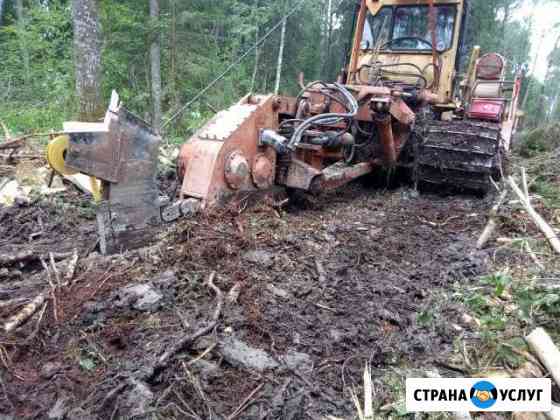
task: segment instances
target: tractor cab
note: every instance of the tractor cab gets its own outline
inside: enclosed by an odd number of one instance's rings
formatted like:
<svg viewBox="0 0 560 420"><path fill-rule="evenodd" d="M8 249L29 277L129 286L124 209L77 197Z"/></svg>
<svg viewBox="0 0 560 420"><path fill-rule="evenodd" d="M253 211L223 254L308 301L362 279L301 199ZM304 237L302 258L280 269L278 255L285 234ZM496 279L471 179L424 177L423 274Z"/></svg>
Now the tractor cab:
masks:
<svg viewBox="0 0 560 420"><path fill-rule="evenodd" d="M362 3L358 15L351 60L349 65L347 82L351 84L390 85L397 85L405 89L427 89L437 95L439 104L450 104L453 99L453 92L456 73L457 52L459 48L462 31L464 8L464 0L426 0L422 1L410 0L367 0Z"/></svg>

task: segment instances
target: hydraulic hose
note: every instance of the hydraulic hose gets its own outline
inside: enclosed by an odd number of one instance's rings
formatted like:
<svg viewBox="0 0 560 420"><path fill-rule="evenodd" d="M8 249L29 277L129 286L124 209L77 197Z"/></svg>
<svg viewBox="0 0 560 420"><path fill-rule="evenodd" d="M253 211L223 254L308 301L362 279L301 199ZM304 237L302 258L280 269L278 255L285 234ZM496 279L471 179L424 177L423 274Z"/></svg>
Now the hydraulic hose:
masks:
<svg viewBox="0 0 560 420"><path fill-rule="evenodd" d="M348 112L346 113L328 113L316 115L305 120L297 127L289 141L287 147L293 151L300 142L303 135L307 129L314 125L333 125L345 120L349 120L355 117L359 109L357 101L351 93L339 83L335 83L328 88L338 91L346 101Z"/></svg>

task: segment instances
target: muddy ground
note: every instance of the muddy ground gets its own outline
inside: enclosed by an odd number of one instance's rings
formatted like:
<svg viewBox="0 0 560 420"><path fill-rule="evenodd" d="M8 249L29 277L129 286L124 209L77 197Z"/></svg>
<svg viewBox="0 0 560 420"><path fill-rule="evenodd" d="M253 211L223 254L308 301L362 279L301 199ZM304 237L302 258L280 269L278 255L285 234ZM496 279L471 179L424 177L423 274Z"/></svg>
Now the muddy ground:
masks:
<svg viewBox="0 0 560 420"><path fill-rule="evenodd" d="M165 227L152 247L107 258L95 253L94 214L88 199L74 190L42 200L36 205L0 209L0 255L32 248L34 257L0 268L0 321L4 321L24 303L45 289L48 305L14 333L0 335L1 390L0 412L11 418L107 419L112 418L321 419L328 414L352 419L355 413L349 390L360 387L365 363L372 364L377 408L392 403L390 386L382 380L386 372L403 368L427 369L445 360L459 334L469 335L469 325L464 324L464 308L446 295L458 284L469 282L487 271L492 250L476 251L474 245L486 221L493 197L420 195L406 186L388 192L356 183L343 191L299 202L281 210L265 205L247 209L236 207ZM207 324L216 308L216 295L205 282L214 271L216 286L224 293L224 304L216 327L207 335L190 343L164 370L148 377L146 371L180 337ZM35 256L52 252L68 252L77 246L81 256L71 283L56 287L56 275L50 267L50 287L44 267ZM61 277L65 275L68 258L55 263ZM426 323L421 314L435 312L439 316Z"/></svg>

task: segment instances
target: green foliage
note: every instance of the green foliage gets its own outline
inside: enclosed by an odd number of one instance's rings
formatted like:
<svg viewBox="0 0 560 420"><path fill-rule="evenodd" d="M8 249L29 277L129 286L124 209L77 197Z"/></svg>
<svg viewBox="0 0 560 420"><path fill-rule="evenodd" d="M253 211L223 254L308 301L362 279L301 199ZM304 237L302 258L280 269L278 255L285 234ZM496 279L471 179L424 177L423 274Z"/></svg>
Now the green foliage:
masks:
<svg viewBox="0 0 560 420"><path fill-rule="evenodd" d="M531 285L519 288L516 292L516 295L519 306L519 318L528 323L536 318L541 319L546 319L550 317L556 320L560 312L560 296L559 292L556 292L536 287Z"/></svg>
<svg viewBox="0 0 560 420"><path fill-rule="evenodd" d="M471 0L470 5L470 10L468 34L467 38L470 45L481 45L482 53L497 52L507 58L509 65L509 75L511 76L525 66L529 62L530 44L530 21L513 21L512 17L516 8L520 5L521 0Z"/></svg>
<svg viewBox="0 0 560 420"><path fill-rule="evenodd" d="M546 206L553 209L560 209L560 183L549 180L546 176L539 176L535 181L531 187L532 191L544 198Z"/></svg>
<svg viewBox="0 0 560 420"><path fill-rule="evenodd" d="M462 295L462 300L480 320L482 329L486 336L495 339L496 333L508 329L517 329L522 325L534 326L543 322L556 319L560 313L560 291L550 290L540 287L529 281L514 281L509 275L498 273L481 278L480 283L486 287L479 287Z"/></svg>
<svg viewBox="0 0 560 420"><path fill-rule="evenodd" d="M549 152L554 150L560 146L560 123L555 123L551 125L539 127L535 129L524 132L520 139L518 149L519 153L524 157L533 157L544 152Z"/></svg>
<svg viewBox="0 0 560 420"><path fill-rule="evenodd" d="M527 346L523 338L519 337L515 337L511 339L505 339L497 344L494 357L497 362L501 364L504 364L512 368L516 368L520 367L523 363L523 359L518 351L526 350Z"/></svg>
<svg viewBox="0 0 560 420"><path fill-rule="evenodd" d="M417 321L419 325L426 327L432 325L432 324L434 320L434 314L430 311L426 310L419 313L417 317Z"/></svg>
<svg viewBox="0 0 560 420"><path fill-rule="evenodd" d="M80 358L79 363L80 366L83 370L90 371L94 370L96 368L96 364L94 360L93 359L84 357L85 358Z"/></svg>
<svg viewBox="0 0 560 420"><path fill-rule="evenodd" d="M557 320L560 313L560 290L550 290L528 279L514 279L505 273L496 273L481 278L479 284L472 288L460 290L457 295L470 311L480 322L480 329L481 345L470 350L475 356L478 368L493 366L508 366L512 368L520 367L524 360L520 356L526 349L526 345L522 335L538 326L547 325L547 329L554 334L558 333Z"/></svg>
<svg viewBox="0 0 560 420"><path fill-rule="evenodd" d="M525 115L523 121L523 125L526 130L530 130L542 124L543 107L545 106L543 94L544 84L533 76L529 75L522 85L521 98L527 98L526 102L518 104Z"/></svg>
<svg viewBox="0 0 560 420"><path fill-rule="evenodd" d="M160 1L160 19L154 23L149 17L147 0L98 0L103 37L103 98L108 101L111 90L116 89L127 106L140 117L149 120L151 111L149 44L157 36L161 43L161 63L164 121L205 87L292 9L299 1L230 0L220 1L194 0L187 2L176 0ZM76 110L73 72L71 2L67 0L25 1L24 21L17 25L15 12L11 6L6 9L0 33L0 43L3 54L3 65L0 69L0 114L12 131L59 129L63 121L74 117ZM323 78L332 81L346 62L353 32L355 0L333 1L333 17L327 16L327 0L319 2L307 1L288 21L281 89L285 94L296 94L299 88L296 82L299 73L303 72L307 81ZM278 56L280 31L276 31L258 49L258 61L253 53L207 92L204 98L171 124L166 135L172 138L186 138L215 111L229 106L250 91L267 93L273 90ZM469 45L480 44L484 51L496 51L505 55L512 64L511 71L520 69L528 63L530 23L513 20L513 12L520 0L471 0ZM541 84L533 83L527 109L533 114L539 103L533 98L541 96ZM25 68L25 56L29 57L29 69ZM555 77L556 69L553 65L550 74Z"/></svg>
<svg viewBox="0 0 560 420"><path fill-rule="evenodd" d="M62 2L49 2L48 7L38 2L26 11L24 29L18 28L13 18L8 18L5 26L0 27L0 42L3 54L3 62L0 68L0 116L13 132L47 129L60 127L65 118L69 117L73 105L73 67L71 53L72 36L69 6ZM26 69L23 50L27 51L29 58L29 69Z"/></svg>
<svg viewBox="0 0 560 420"><path fill-rule="evenodd" d="M496 297L501 297L508 286L512 283L512 279L509 275L501 273L497 273L482 278L481 283L494 287L494 293Z"/></svg>

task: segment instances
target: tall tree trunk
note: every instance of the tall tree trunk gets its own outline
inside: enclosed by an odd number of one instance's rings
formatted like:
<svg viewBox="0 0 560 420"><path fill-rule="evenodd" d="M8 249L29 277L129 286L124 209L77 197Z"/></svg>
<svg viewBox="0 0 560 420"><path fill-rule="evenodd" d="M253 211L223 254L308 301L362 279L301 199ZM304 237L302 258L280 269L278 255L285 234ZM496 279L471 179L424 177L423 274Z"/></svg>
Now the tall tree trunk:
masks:
<svg viewBox="0 0 560 420"><path fill-rule="evenodd" d="M251 80L251 85L250 92L254 92L259 63L259 48L258 43L260 35L259 32L259 24L258 19L254 15L256 25L255 30L255 59L253 72ZM259 0L256 0L254 8L255 14L259 7Z"/></svg>
<svg viewBox="0 0 560 420"><path fill-rule="evenodd" d="M152 98L153 106L152 124L156 131L159 132L161 125L161 120L162 116L161 111L161 98L162 94L161 77L160 35L159 26L159 0L149 0L150 10L150 15L152 27L156 29L152 35L150 50L151 83Z"/></svg>
<svg viewBox="0 0 560 420"><path fill-rule="evenodd" d="M72 16L74 32L74 57L76 89L79 105L79 117L81 121L95 121L103 115L104 109L101 98L101 49L102 43L97 0L72 0Z"/></svg>
<svg viewBox="0 0 560 420"><path fill-rule="evenodd" d="M532 76L531 78L528 78L528 82L525 93L522 100L520 107L521 110L525 110L532 86L532 82L534 78L534 75L538 59L540 55L540 51L545 37L545 32L543 29L540 40L538 43L537 48L532 64L530 68L530 73L526 74ZM529 33L533 33L533 30L535 26L535 16L540 0L534 0L533 5L533 9L532 11L528 29ZM526 117L523 122L523 124L526 120Z"/></svg>
<svg viewBox="0 0 560 420"><path fill-rule="evenodd" d="M510 3L506 0L506 4L504 6L504 16L502 24L501 33L501 53L504 54L505 52L506 38L506 34L507 24L509 20L510 16Z"/></svg>
<svg viewBox="0 0 560 420"><path fill-rule="evenodd" d="M554 82L554 78L553 76L555 65L554 59L555 53L560 47L560 34L556 40L553 49L548 57L547 69L544 83L542 89L543 97L547 89L550 90L555 88L558 89L556 84ZM550 123L550 120L553 115L555 104L555 99L552 99L552 102L548 104L546 112L545 121ZM556 101L558 98L558 90L556 90ZM554 88L551 87L554 86Z"/></svg>
<svg viewBox="0 0 560 420"><path fill-rule="evenodd" d="M281 75L283 62L283 58L285 42L286 28L287 24L287 20L284 16L282 24L280 44L276 73L276 79L274 93L278 94L280 86Z"/></svg>
<svg viewBox="0 0 560 420"><path fill-rule="evenodd" d="M320 7L320 29L319 54L318 71L317 73L321 79L324 79L326 75L325 72L325 67L327 60L327 44L328 22L328 4L330 0L322 0L319 7Z"/></svg>
<svg viewBox="0 0 560 420"><path fill-rule="evenodd" d="M17 25L18 35L23 64L25 81L27 82L30 80L29 57L29 53L25 39L25 23L23 9L23 0L16 0L15 5L17 20Z"/></svg>
<svg viewBox="0 0 560 420"><path fill-rule="evenodd" d="M176 108L179 104L179 98L177 86L177 0L170 0L171 18L171 22L170 51L170 66L169 81L170 91L172 103L172 109Z"/></svg>
<svg viewBox="0 0 560 420"><path fill-rule="evenodd" d="M333 17L332 4L332 0L328 0L327 15L328 22L327 25L327 47L325 69L326 75L325 79L329 79L330 75L331 53L332 43Z"/></svg>
<svg viewBox="0 0 560 420"><path fill-rule="evenodd" d="M525 110L532 87L532 83L534 79L534 75L538 59L540 55L540 51L545 37L545 31L543 31L539 42L535 54L531 67L530 73L529 74L530 78L528 78L528 82L525 93L520 106L521 110Z"/></svg>
<svg viewBox="0 0 560 420"><path fill-rule="evenodd" d="M3 13L4 0L0 0L0 26L2 25L3 19L2 21Z"/></svg>
<svg viewBox="0 0 560 420"><path fill-rule="evenodd" d="M255 51L255 58L253 72L251 80L251 86L250 91L253 92L255 88L256 81L259 64L260 52L260 50L258 46L256 46ZM256 41L257 44L260 35L259 32L259 28L257 24L255 35Z"/></svg>

